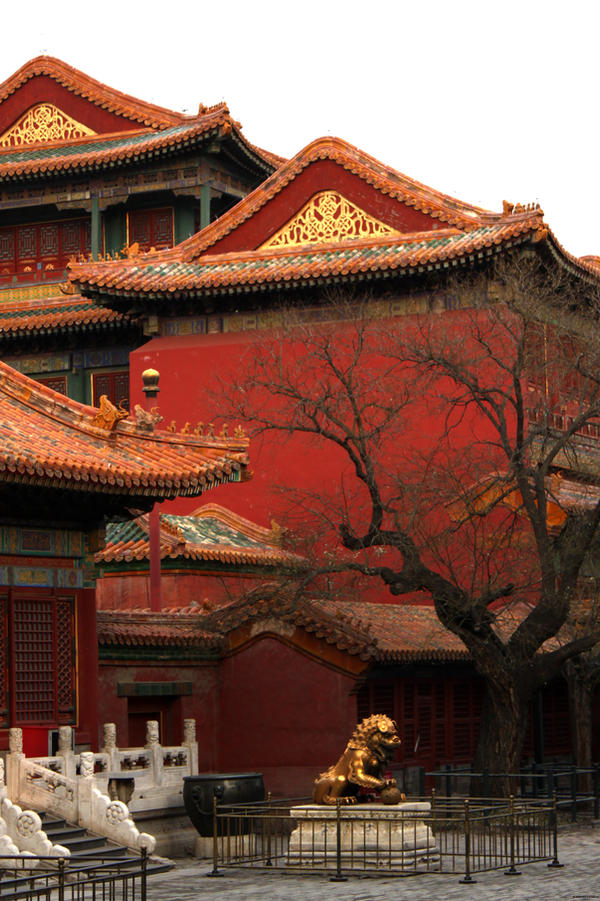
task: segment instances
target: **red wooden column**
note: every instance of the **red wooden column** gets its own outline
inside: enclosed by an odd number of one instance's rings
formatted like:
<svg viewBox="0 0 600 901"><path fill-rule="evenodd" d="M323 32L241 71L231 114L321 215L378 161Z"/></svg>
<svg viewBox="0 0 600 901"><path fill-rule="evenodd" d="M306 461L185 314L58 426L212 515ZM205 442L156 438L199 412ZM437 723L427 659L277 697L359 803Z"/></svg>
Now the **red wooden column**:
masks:
<svg viewBox="0 0 600 901"><path fill-rule="evenodd" d="M150 607L153 612L160 612L162 608L161 585L160 531L160 516L158 504L155 504L149 514L149 555L150 577ZM142 374L146 410L150 412L159 391L159 371L152 369L147 369Z"/></svg>

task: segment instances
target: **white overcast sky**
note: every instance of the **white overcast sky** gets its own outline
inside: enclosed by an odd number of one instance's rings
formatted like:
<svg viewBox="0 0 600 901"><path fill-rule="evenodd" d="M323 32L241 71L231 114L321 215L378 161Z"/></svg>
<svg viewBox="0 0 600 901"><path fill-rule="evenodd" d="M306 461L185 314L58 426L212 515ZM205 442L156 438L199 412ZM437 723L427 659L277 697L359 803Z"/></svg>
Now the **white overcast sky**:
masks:
<svg viewBox="0 0 600 901"><path fill-rule="evenodd" d="M321 135L339 135L396 169L435 188L491 210L501 210L502 200L540 203L558 240L573 254L600 253L598 154L598 127L600 4L591 0L502 0L423 0L409 3L402 0L279 0L163 0L87 2L25 0L1 5L0 83L29 59L42 53L56 56L115 88L169 108L195 113L200 101L208 105L225 100L250 141L287 157Z"/></svg>

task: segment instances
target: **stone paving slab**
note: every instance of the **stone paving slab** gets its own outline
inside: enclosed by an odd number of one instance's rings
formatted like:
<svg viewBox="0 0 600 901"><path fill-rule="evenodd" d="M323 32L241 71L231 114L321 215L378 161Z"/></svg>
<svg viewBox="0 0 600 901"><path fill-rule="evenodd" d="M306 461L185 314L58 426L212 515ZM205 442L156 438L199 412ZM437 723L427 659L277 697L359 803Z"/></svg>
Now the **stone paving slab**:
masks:
<svg viewBox="0 0 600 901"><path fill-rule="evenodd" d="M355 901L391 901L395 899L413 901L489 901L600 901L600 828L584 827L559 833L559 860L565 866L561 869L548 868L547 863L528 864L522 867L520 876L507 876L501 871L474 875L475 884L461 885L459 876L431 874L391 878L383 876L366 877L350 876L345 883L330 882L328 876L318 875L289 876L276 871L227 869L222 878L207 878L211 862L186 859L177 861L173 871L150 878L148 884L148 901L199 901L219 897L226 901L267 899L271 901Z"/></svg>

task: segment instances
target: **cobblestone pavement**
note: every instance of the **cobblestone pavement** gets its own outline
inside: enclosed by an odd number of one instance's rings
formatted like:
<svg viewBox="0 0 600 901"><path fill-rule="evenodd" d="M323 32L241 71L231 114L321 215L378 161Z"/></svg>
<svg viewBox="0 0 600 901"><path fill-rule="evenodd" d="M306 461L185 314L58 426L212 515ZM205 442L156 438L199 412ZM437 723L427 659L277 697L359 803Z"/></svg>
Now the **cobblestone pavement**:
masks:
<svg viewBox="0 0 600 901"><path fill-rule="evenodd" d="M563 869L548 868L547 863L528 864L522 867L520 876L507 876L501 871L475 875L476 883L469 885L460 884L459 876L429 874L406 877L349 877L347 882L331 883L326 875L289 876L275 871L224 870L223 878L206 878L211 866L208 861L178 860L173 871L150 878L148 886L148 901L199 901L220 897L223 901L267 899L271 901L336 901L389 901L405 899L411 901L506 901L600 901L600 826L560 830L558 850Z"/></svg>

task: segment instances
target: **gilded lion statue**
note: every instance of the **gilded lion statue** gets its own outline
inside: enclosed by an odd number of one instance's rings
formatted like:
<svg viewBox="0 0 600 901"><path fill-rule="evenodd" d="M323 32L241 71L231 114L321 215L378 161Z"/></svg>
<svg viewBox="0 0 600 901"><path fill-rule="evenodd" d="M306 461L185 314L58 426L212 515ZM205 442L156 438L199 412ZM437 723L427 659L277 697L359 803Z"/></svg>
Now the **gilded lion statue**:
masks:
<svg viewBox="0 0 600 901"><path fill-rule="evenodd" d="M401 743L395 722L386 715L375 714L363 720L356 728L350 739L344 752L335 765L319 775L314 783L313 796L314 803L333 805L339 801L344 804L356 803L360 790L386 792L394 798L387 803L394 803L405 798L397 788L396 779L386 779L383 774L396 749Z"/></svg>

